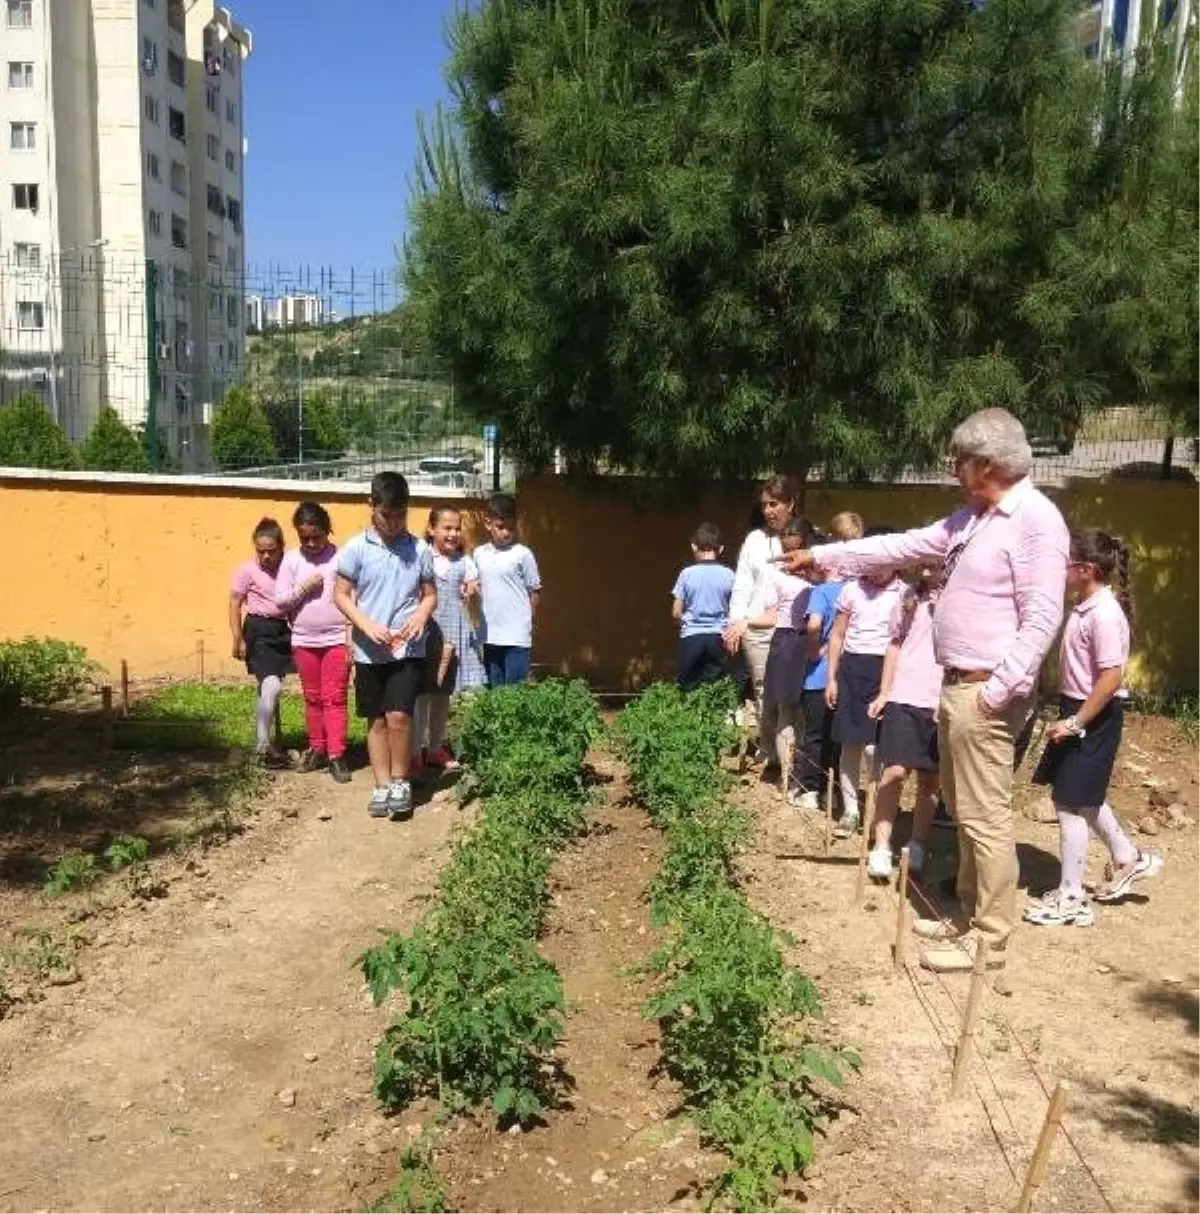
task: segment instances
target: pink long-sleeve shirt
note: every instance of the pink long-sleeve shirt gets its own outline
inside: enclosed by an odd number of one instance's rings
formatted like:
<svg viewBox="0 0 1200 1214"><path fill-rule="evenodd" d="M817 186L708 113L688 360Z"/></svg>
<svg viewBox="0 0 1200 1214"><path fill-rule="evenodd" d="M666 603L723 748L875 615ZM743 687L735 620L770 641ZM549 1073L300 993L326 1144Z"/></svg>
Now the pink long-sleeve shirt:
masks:
<svg viewBox="0 0 1200 1214"><path fill-rule="evenodd" d="M331 542L315 560L299 549L289 550L282 559L276 583L276 604L290 616L293 644L302 648L326 648L344 644L346 640L346 620L332 601L337 568L338 549ZM300 584L318 573L322 578L322 586L298 597L296 591Z"/></svg>
<svg viewBox="0 0 1200 1214"><path fill-rule="evenodd" d="M947 670L991 672L981 687L982 700L994 711L1033 691L1038 672L1061 623L1069 547L1068 529L1057 507L1026 478L1015 484L997 505L983 509L972 504L925 528L822 546L813 553L819 568L856 576L880 568L941 561L946 579L934 609L934 650L939 664Z"/></svg>

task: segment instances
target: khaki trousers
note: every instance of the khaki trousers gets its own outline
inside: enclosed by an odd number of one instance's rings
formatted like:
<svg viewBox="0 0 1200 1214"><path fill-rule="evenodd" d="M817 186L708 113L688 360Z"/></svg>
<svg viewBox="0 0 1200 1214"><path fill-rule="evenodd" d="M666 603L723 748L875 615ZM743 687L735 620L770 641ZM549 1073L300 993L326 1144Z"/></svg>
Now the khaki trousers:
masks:
<svg viewBox="0 0 1200 1214"><path fill-rule="evenodd" d="M1003 948L1015 925L1018 869L1013 822L1012 793L1015 744L1031 711L1032 698L1023 697L1013 700L995 716L982 710L977 702L982 683L959 683L943 687L939 713L940 774L944 799L957 824L959 853L957 891L972 924L992 948Z"/></svg>
<svg viewBox="0 0 1200 1214"><path fill-rule="evenodd" d="M777 721L774 706L765 706L763 700L763 690L766 668L773 632L772 628L748 628L743 637L742 645L753 688L759 744L766 756L768 763L777 761L776 743Z"/></svg>

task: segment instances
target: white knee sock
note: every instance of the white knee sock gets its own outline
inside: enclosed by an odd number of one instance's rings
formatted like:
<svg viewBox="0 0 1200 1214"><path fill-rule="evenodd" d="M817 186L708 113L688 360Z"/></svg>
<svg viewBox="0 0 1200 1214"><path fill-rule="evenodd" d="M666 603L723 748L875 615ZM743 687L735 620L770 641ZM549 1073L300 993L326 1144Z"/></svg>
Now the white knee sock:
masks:
<svg viewBox="0 0 1200 1214"><path fill-rule="evenodd" d="M1108 849L1114 865L1119 867L1130 863L1137 858L1138 850L1127 837L1109 804L1105 802L1097 811L1087 811L1087 820L1092 830Z"/></svg>
<svg viewBox="0 0 1200 1214"><path fill-rule="evenodd" d="M863 744L843 744L841 751L839 779L844 815L859 816L858 782L864 749Z"/></svg>
<svg viewBox="0 0 1200 1214"><path fill-rule="evenodd" d="M266 676L260 681L256 718L256 746L259 751L267 750L272 743L272 728L275 711L282 689L282 680L277 676Z"/></svg>

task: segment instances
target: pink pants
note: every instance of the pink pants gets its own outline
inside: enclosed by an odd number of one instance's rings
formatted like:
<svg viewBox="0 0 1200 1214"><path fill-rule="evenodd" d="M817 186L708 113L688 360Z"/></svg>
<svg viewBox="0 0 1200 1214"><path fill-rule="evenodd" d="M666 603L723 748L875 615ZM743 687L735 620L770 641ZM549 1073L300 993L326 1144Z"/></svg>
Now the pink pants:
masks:
<svg viewBox="0 0 1200 1214"><path fill-rule="evenodd" d="M347 700L349 665L345 645L338 645L322 648L304 648L293 646L293 657L300 680L305 703L306 723L310 747L334 758L341 757L345 751L348 722L347 713Z"/></svg>

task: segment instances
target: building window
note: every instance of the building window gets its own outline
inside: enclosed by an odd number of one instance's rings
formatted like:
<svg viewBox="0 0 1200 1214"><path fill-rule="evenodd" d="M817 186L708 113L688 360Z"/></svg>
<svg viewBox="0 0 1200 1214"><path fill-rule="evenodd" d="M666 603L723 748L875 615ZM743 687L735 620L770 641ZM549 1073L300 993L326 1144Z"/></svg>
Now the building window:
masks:
<svg viewBox="0 0 1200 1214"><path fill-rule="evenodd" d="M170 169L170 187L173 192L181 197L187 197L188 191L188 175L186 166L180 162L172 161Z"/></svg>
<svg viewBox="0 0 1200 1214"><path fill-rule="evenodd" d="M181 34L185 34L185 20L183 0L168 0L168 24L172 30Z"/></svg>
<svg viewBox="0 0 1200 1214"><path fill-rule="evenodd" d="M17 305L18 328L22 330L42 330L44 326L44 306L42 302L26 301L19 301Z"/></svg>
<svg viewBox="0 0 1200 1214"><path fill-rule="evenodd" d="M207 256L210 263L220 265L220 237L210 232L205 235L207 235Z"/></svg>
<svg viewBox="0 0 1200 1214"><path fill-rule="evenodd" d="M160 180L160 160L158 154L151 152L146 153L146 173L149 178L156 181Z"/></svg>
<svg viewBox="0 0 1200 1214"><path fill-rule="evenodd" d="M154 209L149 209L147 217L147 224L150 234L155 237L161 237L162 233L162 212Z"/></svg>
<svg viewBox="0 0 1200 1214"><path fill-rule="evenodd" d="M233 149L227 149L225 153L225 165L227 170L232 173L236 173L236 157Z"/></svg>
<svg viewBox="0 0 1200 1214"><path fill-rule="evenodd" d="M10 61L8 65L8 88L13 89L32 89L34 85L34 66L32 62Z"/></svg>
<svg viewBox="0 0 1200 1214"><path fill-rule="evenodd" d="M226 319L227 325L231 328L237 327L239 309L238 309L236 296L232 295L227 296L226 305ZM232 358L232 345L230 348Z"/></svg>
<svg viewBox="0 0 1200 1214"><path fill-rule="evenodd" d="M15 243L14 248L14 255L15 263L18 268L35 270L40 268L41 264L40 251L40 245L32 243Z"/></svg>
<svg viewBox="0 0 1200 1214"><path fill-rule="evenodd" d="M173 246L180 249L186 249L188 245L187 223L184 218L176 214L171 215L171 241Z"/></svg>
<svg viewBox="0 0 1200 1214"><path fill-rule="evenodd" d="M233 100L227 99L225 107L226 121L232 124L237 124L237 108L236 104Z"/></svg>
<svg viewBox="0 0 1200 1214"><path fill-rule="evenodd" d="M222 299L220 293L216 291L212 291L209 295L209 313L211 317L216 318L220 316Z"/></svg>
<svg viewBox="0 0 1200 1214"><path fill-rule="evenodd" d="M32 28L32 0L7 0L7 24L10 29Z"/></svg>
<svg viewBox="0 0 1200 1214"><path fill-rule="evenodd" d="M236 68L237 54L231 45L225 45L222 56L224 68L232 74Z"/></svg>
<svg viewBox="0 0 1200 1214"><path fill-rule="evenodd" d="M158 61L158 47L152 38L144 35L142 47L142 63L143 71L148 75L154 75L157 69Z"/></svg>
<svg viewBox="0 0 1200 1214"><path fill-rule="evenodd" d="M10 149L15 150L32 150L36 147L35 123L15 122L10 124Z"/></svg>
<svg viewBox="0 0 1200 1214"><path fill-rule="evenodd" d="M141 0L146 7L150 9L155 9L157 5L157 0Z"/></svg>
<svg viewBox="0 0 1200 1214"><path fill-rule="evenodd" d="M240 232L242 224L242 215L240 201L232 197L228 197L227 202L227 214L236 232Z"/></svg>
<svg viewBox="0 0 1200 1214"><path fill-rule="evenodd" d="M217 161L219 153L219 138L215 134L209 133L206 140L207 154L210 160Z"/></svg>
<svg viewBox="0 0 1200 1214"><path fill-rule="evenodd" d="M171 83L181 88L185 87L186 81L186 73L184 59L173 51L169 51L167 56L168 78Z"/></svg>
<svg viewBox="0 0 1200 1214"><path fill-rule="evenodd" d="M211 86L206 86L206 107L208 111L214 115L218 113L219 94L217 89Z"/></svg>
<svg viewBox="0 0 1200 1214"><path fill-rule="evenodd" d="M232 271L237 271L239 264L239 249L237 245L233 243L228 243L226 250L226 269Z"/></svg>
<svg viewBox="0 0 1200 1214"><path fill-rule="evenodd" d="M222 194L219 188L209 185L207 188L207 197L206 204L209 212L223 219L226 213Z"/></svg>
<svg viewBox="0 0 1200 1214"><path fill-rule="evenodd" d="M13 184L13 206L19 210L27 210L33 213L37 213L39 206L39 188L37 184L22 184Z"/></svg>
<svg viewBox="0 0 1200 1214"><path fill-rule="evenodd" d="M186 143L186 123L184 113L170 106L168 112L168 129L170 136L182 143Z"/></svg>
<svg viewBox="0 0 1200 1214"><path fill-rule="evenodd" d="M144 99L144 115L148 121L157 125L160 120L160 106L157 98L147 94Z"/></svg>

